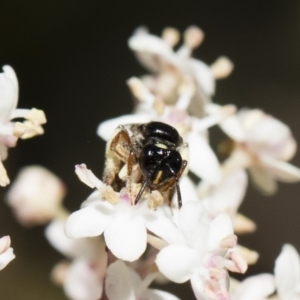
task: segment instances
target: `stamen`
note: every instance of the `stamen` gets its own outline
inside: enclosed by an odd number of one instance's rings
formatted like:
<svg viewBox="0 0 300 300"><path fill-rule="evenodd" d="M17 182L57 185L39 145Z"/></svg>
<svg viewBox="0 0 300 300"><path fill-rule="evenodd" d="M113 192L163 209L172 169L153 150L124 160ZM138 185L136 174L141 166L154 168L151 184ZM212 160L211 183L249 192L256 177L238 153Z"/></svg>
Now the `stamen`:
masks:
<svg viewBox="0 0 300 300"><path fill-rule="evenodd" d="M213 76L216 79L222 79L227 77L232 73L234 66L232 62L227 57L223 56L221 56L210 66Z"/></svg>
<svg viewBox="0 0 300 300"><path fill-rule="evenodd" d="M179 41L180 37L180 34L178 30L174 28L170 27L168 27L164 29L162 35L163 40L171 47L173 48Z"/></svg>

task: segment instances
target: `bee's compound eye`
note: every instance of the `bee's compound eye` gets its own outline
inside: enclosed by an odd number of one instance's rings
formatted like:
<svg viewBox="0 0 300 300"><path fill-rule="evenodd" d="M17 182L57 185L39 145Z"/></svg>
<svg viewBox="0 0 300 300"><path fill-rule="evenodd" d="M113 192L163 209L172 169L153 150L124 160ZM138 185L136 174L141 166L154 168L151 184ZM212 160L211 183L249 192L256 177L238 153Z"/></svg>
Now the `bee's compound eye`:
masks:
<svg viewBox="0 0 300 300"><path fill-rule="evenodd" d="M174 177L178 174L182 166L182 159L180 155L177 151L172 150L168 150L151 145L146 145L142 150L140 154L139 160L139 164L141 169L144 176L154 184L158 184Z"/></svg>

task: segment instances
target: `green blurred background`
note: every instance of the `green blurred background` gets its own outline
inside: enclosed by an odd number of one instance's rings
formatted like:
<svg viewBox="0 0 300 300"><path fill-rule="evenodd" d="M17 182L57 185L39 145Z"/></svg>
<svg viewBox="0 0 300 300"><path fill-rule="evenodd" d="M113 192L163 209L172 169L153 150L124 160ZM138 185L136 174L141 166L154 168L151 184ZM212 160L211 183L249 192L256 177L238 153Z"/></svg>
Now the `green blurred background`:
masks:
<svg viewBox="0 0 300 300"><path fill-rule="evenodd" d="M74 164L85 162L100 177L102 172L105 144L96 135L97 125L103 120L130 112L133 106L130 94L125 84L127 78L145 73L127 47L127 39L138 25L146 25L154 34L160 34L164 26L173 26L181 30L192 24L200 26L207 33L203 45L195 51L195 56L210 64L220 55L225 55L232 59L236 69L228 79L218 82L215 101L222 104L233 103L240 107L258 107L279 118L290 126L296 138L300 142L300 4L299 0L231 1L182 1L178 0L152 1L95 1L63 0L42 1L0 0L0 65L9 64L16 70L20 85L20 96L19 107L26 108L36 107L45 110L48 121L45 127L45 135L26 141L20 141L16 149L11 149L5 165L12 181L22 166L33 164L42 164L63 179L69 190L64 204L73 212L91 191L79 181L74 172ZM31 300L66 299L61 290L50 282L49 277L52 266L62 258L45 240L42 227L25 229L17 223L4 202L5 187L0 190L0 236L10 234L17 258L6 269L0 272L0 300ZM300 185L280 184L278 195L271 198L264 197L250 187L241 211L258 223L258 231L254 234L239 238L242 244L258 251L262 255L257 265L250 267L248 274L263 272L272 272L275 258L279 254L282 244L288 242L293 244L300 250L300 206L299 199ZM183 299L193 299L186 286L177 288L176 293ZM292 161L300 167L300 153Z"/></svg>

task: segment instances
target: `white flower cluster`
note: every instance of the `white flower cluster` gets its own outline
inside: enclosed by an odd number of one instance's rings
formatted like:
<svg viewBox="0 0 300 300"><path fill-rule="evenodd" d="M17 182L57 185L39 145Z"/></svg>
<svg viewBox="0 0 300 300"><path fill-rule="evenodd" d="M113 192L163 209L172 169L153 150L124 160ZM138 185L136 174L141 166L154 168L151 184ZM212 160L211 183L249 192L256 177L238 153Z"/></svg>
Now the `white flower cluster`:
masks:
<svg viewBox="0 0 300 300"><path fill-rule="evenodd" d="M288 127L278 120L258 109L238 110L231 104L221 106L211 101L215 91L215 80L227 77L234 68L229 58L221 57L211 66L191 57L193 50L201 44L205 34L193 25L184 32L182 45L176 51L172 50L180 40L180 33L174 28L165 28L161 38L153 35L143 28L138 28L129 40L129 46L139 61L151 74L139 78L133 77L126 82L137 102L134 113L103 122L99 126L97 132L108 144L106 167L113 172L100 180L83 164L76 165L75 171L80 180L94 190L82 204L81 209L70 214L60 205L66 191L59 179L45 169L37 166L24 169L11 188L7 198L19 221L25 225L35 225L49 223L45 233L50 243L69 259L56 265L52 273L54 281L63 286L67 296L74 300L175 300L179 298L167 292L148 288L153 281L181 283L190 281L195 297L199 300L252 300L265 299L277 290L277 299L286 300L299 299L300 260L295 248L286 244L276 262L275 275L263 274L249 278L240 283L230 278L228 272L246 273L248 264L255 264L259 253L237 244L237 234L255 231L256 224L238 211L246 192L248 181L246 170L257 187L266 195L275 194L277 187L277 181L292 182L300 181L300 169L288 163L296 152L296 143ZM117 149L116 128L125 128L129 124L146 124L153 121L165 123L176 129L184 143L182 158L187 160L187 168L180 173L179 190L173 193L167 190L145 187L141 167L129 146L115 150L119 156L115 156L110 150L112 143ZM221 163L210 145L208 128L218 125L228 137L219 145L226 159ZM19 124L6 121L21 115L10 111L2 121L14 133ZM11 68L6 67L2 80L11 80L11 90L17 83ZM22 111L22 116L37 127L44 122L38 123ZM114 175L118 176L121 184L113 184ZM182 207L176 202L181 190ZM199 179L193 181L190 177L191 172ZM31 128L25 121L22 128ZM136 203L137 194L141 196L140 202ZM3 141L4 148L12 144ZM175 183L168 188L175 189ZM129 135L124 140L134 138ZM139 191L144 188L144 192L140 195Z"/></svg>
<svg viewBox="0 0 300 300"><path fill-rule="evenodd" d="M30 109L21 109L17 108L19 91L18 80L12 67L7 65L3 67L3 71L0 75L0 186L7 186L10 182L6 170L2 162L7 159L8 153L8 148L15 147L19 138L25 139L33 137L37 135L43 134L44 131L41 125L46 123L46 118L44 112L34 108ZM5 236L0 239L0 270L2 270L9 262L15 258L13 250L10 246L11 240L9 236ZM22 122L13 120L20 118L25 120Z"/></svg>

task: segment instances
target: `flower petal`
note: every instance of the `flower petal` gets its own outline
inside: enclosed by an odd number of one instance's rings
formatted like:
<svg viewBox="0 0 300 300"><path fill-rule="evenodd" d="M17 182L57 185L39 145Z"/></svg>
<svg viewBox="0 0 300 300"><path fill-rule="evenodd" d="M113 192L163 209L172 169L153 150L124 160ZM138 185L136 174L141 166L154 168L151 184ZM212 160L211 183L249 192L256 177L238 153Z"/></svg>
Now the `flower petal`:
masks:
<svg viewBox="0 0 300 300"><path fill-rule="evenodd" d="M233 231L233 227L232 222L230 218L227 214L223 213L217 216L212 222L210 228L208 244L208 250L212 251L216 250L220 248L220 242L225 238L234 233Z"/></svg>
<svg viewBox="0 0 300 300"><path fill-rule="evenodd" d="M275 179L271 176L267 170L260 166L251 166L251 168L249 168L249 173L251 177L252 181L254 185L259 191L265 195L270 196L275 194L277 190L277 183Z"/></svg>
<svg viewBox="0 0 300 300"><path fill-rule="evenodd" d="M10 182L9 178L8 178L6 170L4 166L1 161L0 159L0 186L5 186L9 184Z"/></svg>
<svg viewBox="0 0 300 300"><path fill-rule="evenodd" d="M233 297L232 296L232 300L259 300L267 298L270 295L275 292L275 285L274 278L275 277L270 274L261 274L247 278L242 282L240 284L236 290Z"/></svg>
<svg viewBox="0 0 300 300"><path fill-rule="evenodd" d="M196 270L199 259L197 252L193 249L185 245L175 244L166 247L161 250L158 254L156 259L156 263L160 272L172 281L178 283L182 283L190 279L192 275Z"/></svg>
<svg viewBox="0 0 300 300"><path fill-rule="evenodd" d="M96 257L99 255L103 256L106 255L105 246L101 239L95 238L90 238L72 239L68 238L65 234L64 229L65 222L63 220L59 220L55 219L45 228L45 235L48 240L53 247L66 256L71 258L78 257L83 257L91 259Z"/></svg>
<svg viewBox="0 0 300 300"><path fill-rule="evenodd" d="M181 232L177 229L174 223L168 218L160 215L156 213L151 213L153 214L149 214L145 215L146 225L147 229L154 233L156 235L164 240L168 243L185 243L185 239Z"/></svg>
<svg viewBox="0 0 300 300"><path fill-rule="evenodd" d="M109 300L134 300L136 299L133 287L131 280L129 271L123 261L118 260L113 263L108 267L105 282L105 291L107 295Z"/></svg>
<svg viewBox="0 0 300 300"><path fill-rule="evenodd" d="M246 173L244 169L237 169L227 176L220 184L216 186L211 188L209 193L207 197L203 201L204 205L207 207L210 212L214 213L227 212L230 214L234 215L238 209L245 195L246 190L248 182L248 178Z"/></svg>
<svg viewBox="0 0 300 300"><path fill-rule="evenodd" d="M88 170L85 164L79 164L75 166L75 172L81 181L90 187L99 189L103 183L102 182L102 181L97 178L89 168Z"/></svg>
<svg viewBox="0 0 300 300"><path fill-rule="evenodd" d="M73 262L70 266L67 272L66 277L64 284L64 290L67 296L74 300L97 300L101 298L103 287L103 283L102 279L100 275L101 274L90 261L83 259L78 259Z"/></svg>
<svg viewBox="0 0 300 300"><path fill-rule="evenodd" d="M277 179L284 182L289 182L291 183L300 181L300 170L299 168L292 165L283 161L280 161L269 156L262 156L261 154L260 158L262 163L267 170Z"/></svg>
<svg viewBox="0 0 300 300"><path fill-rule="evenodd" d="M151 71L156 72L160 71L160 65L158 61L158 57L163 60L167 60L168 57L172 57L174 54L172 48L162 39L156 36L152 35L148 33L144 30L139 30L129 39L128 44L130 49L136 52L137 58L142 65L147 69Z"/></svg>
<svg viewBox="0 0 300 300"><path fill-rule="evenodd" d="M16 108L18 99L18 83L16 75L12 67L11 67L7 65L3 67L3 73L0 73L0 122L3 123L9 120L10 116L10 115L15 108Z"/></svg>
<svg viewBox="0 0 300 300"><path fill-rule="evenodd" d="M2 253L0 256L0 270L4 269L15 257L15 256L13 252L13 247L12 249L11 247L7 249L6 252Z"/></svg>
<svg viewBox="0 0 300 300"><path fill-rule="evenodd" d="M139 258L143 254L146 249L147 241L147 233L143 218L141 216L133 217L128 213L118 213L114 219L105 230L104 235L107 246L115 256L123 260L129 261L133 261Z"/></svg>
<svg viewBox="0 0 300 300"><path fill-rule="evenodd" d="M236 141L241 142L245 141L246 137L246 134L237 116L232 116L230 117L229 117L220 124L221 129L232 139Z"/></svg>
<svg viewBox="0 0 300 300"><path fill-rule="evenodd" d="M7 251L11 244L11 241L10 236L2 236L4 237L0 238L0 255Z"/></svg>
<svg viewBox="0 0 300 300"><path fill-rule="evenodd" d="M188 202L184 204L179 213L178 226L180 230L183 234L187 241L190 246L197 249L203 245L207 239L208 235L208 224L207 220L208 214L204 207L200 201L196 202Z"/></svg>
<svg viewBox="0 0 300 300"><path fill-rule="evenodd" d="M99 200L99 205L92 205L85 207L80 210L73 213L69 216L66 222L65 229L66 235L70 238L74 238L91 237L101 235L109 223L113 220L114 211L113 206L106 202Z"/></svg>
<svg viewBox="0 0 300 300"><path fill-rule="evenodd" d="M187 141L189 145L190 156L188 163L188 168L200 178L207 181L212 184L219 184L221 180L221 175L220 166L217 158L215 154L207 142L201 135L194 132L190 132L187 137Z"/></svg>
<svg viewBox="0 0 300 300"><path fill-rule="evenodd" d="M294 247L289 244L285 244L283 247L281 252L275 262L275 267L274 271L275 275L275 280L277 288L277 292L281 300L287 300L294 299L297 293L297 288L299 284L300 280L300 258L298 253Z"/></svg>
<svg viewBox="0 0 300 300"><path fill-rule="evenodd" d="M213 95L215 92L215 80L212 72L210 68L203 62L199 60L195 59L189 59L189 64L193 73L195 79L198 84L203 90L206 95Z"/></svg>

